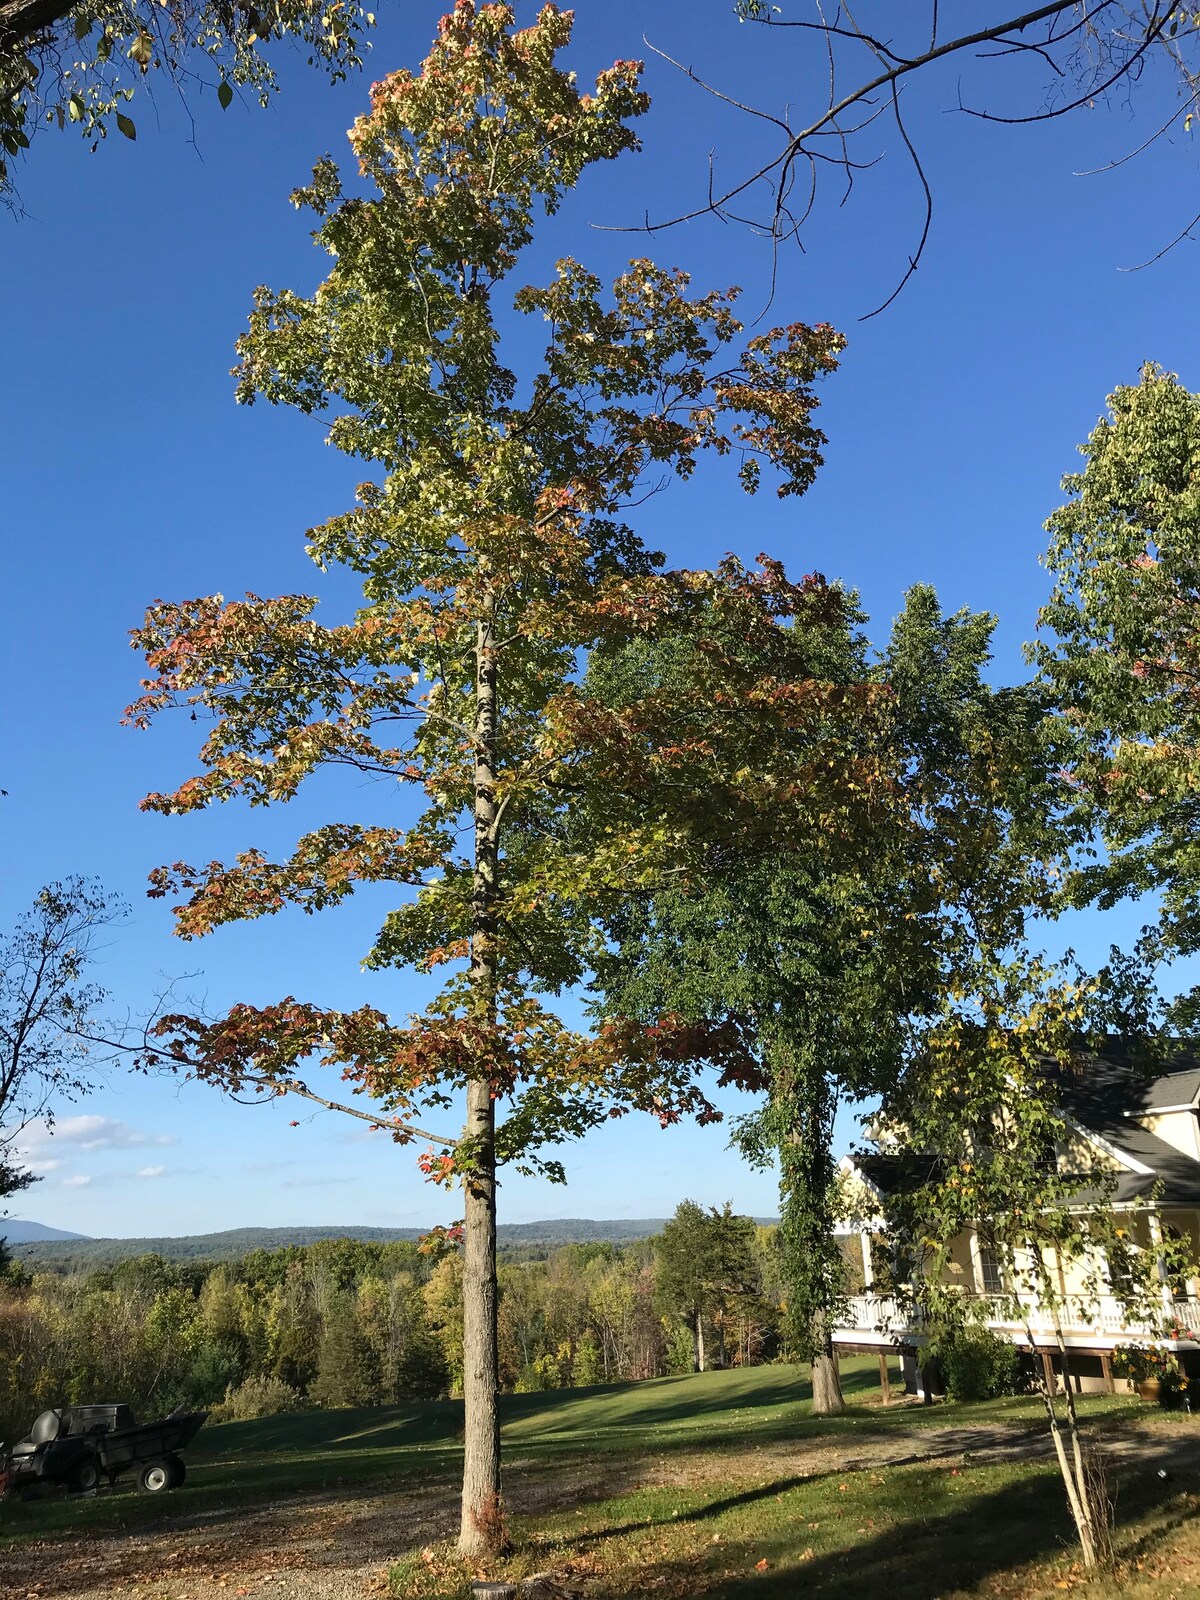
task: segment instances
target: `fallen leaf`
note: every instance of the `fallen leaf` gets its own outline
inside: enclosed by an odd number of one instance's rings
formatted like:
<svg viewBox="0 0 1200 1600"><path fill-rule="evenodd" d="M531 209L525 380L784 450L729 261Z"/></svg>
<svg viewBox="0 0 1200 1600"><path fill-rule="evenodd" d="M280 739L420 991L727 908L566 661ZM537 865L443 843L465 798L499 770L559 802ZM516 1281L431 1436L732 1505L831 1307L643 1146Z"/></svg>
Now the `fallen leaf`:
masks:
<svg viewBox="0 0 1200 1600"><path fill-rule="evenodd" d="M767 1570L769 1563L767 1559L763 1558L758 1561L755 1565L755 1570L762 1571Z"/></svg>

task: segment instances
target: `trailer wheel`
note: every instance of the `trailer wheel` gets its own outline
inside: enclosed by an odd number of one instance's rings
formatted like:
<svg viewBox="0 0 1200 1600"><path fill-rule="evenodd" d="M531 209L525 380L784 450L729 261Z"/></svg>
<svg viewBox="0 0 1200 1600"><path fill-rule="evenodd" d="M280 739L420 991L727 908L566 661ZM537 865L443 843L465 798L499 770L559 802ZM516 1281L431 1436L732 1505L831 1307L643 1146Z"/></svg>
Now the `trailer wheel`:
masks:
<svg viewBox="0 0 1200 1600"><path fill-rule="evenodd" d="M143 1491L151 1493L162 1492L174 1486L174 1474L169 1460L161 1460L148 1463L143 1469L140 1476L140 1486Z"/></svg>
<svg viewBox="0 0 1200 1600"><path fill-rule="evenodd" d="M77 1463L71 1473L68 1483L72 1491L82 1493L89 1492L97 1488L100 1478L100 1470L95 1460L85 1459Z"/></svg>
<svg viewBox="0 0 1200 1600"><path fill-rule="evenodd" d="M187 1476L187 1467L185 1461L177 1455L171 1455L167 1460L172 1470L172 1487L180 1487L185 1483Z"/></svg>

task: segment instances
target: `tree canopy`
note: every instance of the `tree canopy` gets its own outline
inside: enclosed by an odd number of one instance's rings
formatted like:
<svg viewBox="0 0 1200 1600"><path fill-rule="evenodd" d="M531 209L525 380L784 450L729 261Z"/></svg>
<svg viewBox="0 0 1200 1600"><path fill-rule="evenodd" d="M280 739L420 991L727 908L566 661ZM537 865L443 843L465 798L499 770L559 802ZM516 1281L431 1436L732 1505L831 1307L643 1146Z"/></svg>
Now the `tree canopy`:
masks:
<svg viewBox="0 0 1200 1600"><path fill-rule="evenodd" d="M1069 498L1047 521L1052 540L1046 560L1055 586L1040 618L1041 636L1035 655L1071 735L1063 772L1083 824L1099 830L1104 856L1082 864L1067 887L1072 901L1109 907L1125 896L1161 895L1166 946L1189 952L1200 946L1200 854L1197 843L1200 719L1196 643L1200 541L1197 476L1200 459L1200 399L1166 371L1147 365L1136 385L1121 385L1108 398L1108 409L1081 449L1087 464L1062 480Z"/></svg>
<svg viewBox="0 0 1200 1600"><path fill-rule="evenodd" d="M1038 693L1025 688L993 689L985 681L994 618L962 612L947 618L927 585L911 589L882 659L871 660L853 596L834 592L835 625L813 634L798 623L773 648L790 653L790 675L803 671L873 708L854 728L876 771L867 789L874 801L821 843L790 833L781 808L767 833L712 840L703 872L619 903L606 917L611 943L596 967L600 1009L652 1019L675 1014L738 1026L759 1058L766 1105L741 1123L739 1141L753 1161L778 1163L781 1183L781 1260L787 1291L790 1347L815 1362L814 1402L825 1410L840 1406L829 1336L843 1297L843 1266L832 1231L838 1205L833 1137L838 1106L893 1090L948 989L972 984L977 966L1022 933L1028 916L1051 903L1063 839L1047 714ZM633 642L613 657L595 652L586 684L598 696L618 701L641 685L692 681L722 649L767 670L752 638L726 635L711 616L706 630Z"/></svg>

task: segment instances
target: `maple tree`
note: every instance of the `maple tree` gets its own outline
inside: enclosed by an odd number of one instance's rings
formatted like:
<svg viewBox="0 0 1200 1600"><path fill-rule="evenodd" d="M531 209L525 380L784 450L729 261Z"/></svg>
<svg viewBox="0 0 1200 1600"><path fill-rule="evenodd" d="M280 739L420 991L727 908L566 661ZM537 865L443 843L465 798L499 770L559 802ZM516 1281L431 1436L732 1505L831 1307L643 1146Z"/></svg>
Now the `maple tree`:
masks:
<svg viewBox="0 0 1200 1600"><path fill-rule="evenodd" d="M235 798L260 806L288 801L311 774L334 766L386 780L388 822L373 826L336 822L307 833L284 862L249 848L231 863L159 868L151 892L177 895L176 930L186 938L295 905L313 913L374 882L399 888L365 965L449 971L438 998L401 1024L371 1005L345 1013L291 997L269 1006L237 1005L223 1018L162 1017L150 1052L224 1089L312 1100L426 1146L418 1161L433 1180L462 1186L465 1445L461 1548L477 1554L501 1543L496 1336L496 1169L503 1163L561 1178L551 1146L635 1108L669 1122L717 1115L696 1075L706 1061L727 1081L758 1070L738 1028L666 1015L652 1024L611 1016L590 1032L570 1029L542 999L582 980L602 943L596 908L700 861L706 831L762 836L785 816L796 839L837 836L871 785L871 761L835 734L868 712L831 684L714 667L681 698L650 693L614 709L582 691L578 671L589 650L713 613L762 639L824 624L831 598L820 579L790 584L776 565L669 574L625 522L625 509L663 472L688 477L702 451L735 456L747 491L772 467L782 495L804 491L821 461L813 382L834 367L841 340L831 328L795 323L743 340L730 291L693 295L687 275L637 260L610 287L568 258L547 285L515 293L514 317L541 317L549 338L541 367L523 380L503 363L498 289L531 237L536 210L552 213L587 165L637 147L629 122L646 108L637 62L617 61L585 95L555 61L571 35L571 16L549 5L522 31L507 7L459 0L421 69L383 78L349 136L370 195L346 194L328 157L293 198L318 214L317 241L335 265L312 296L261 289L240 347L239 396L331 413L328 441L377 470L350 510L309 533L318 566L343 568L361 584L362 606L343 624L318 622L313 596L156 602L133 637L153 672L128 716L136 725L177 704L214 719L197 774L143 805L173 815ZM569 818L585 795L626 797L621 825L580 840ZM320 1092L302 1076L309 1061L342 1069L347 1099ZM456 1136L426 1126L465 1101L465 1126ZM400 826L396 792L406 785L422 810Z"/></svg>

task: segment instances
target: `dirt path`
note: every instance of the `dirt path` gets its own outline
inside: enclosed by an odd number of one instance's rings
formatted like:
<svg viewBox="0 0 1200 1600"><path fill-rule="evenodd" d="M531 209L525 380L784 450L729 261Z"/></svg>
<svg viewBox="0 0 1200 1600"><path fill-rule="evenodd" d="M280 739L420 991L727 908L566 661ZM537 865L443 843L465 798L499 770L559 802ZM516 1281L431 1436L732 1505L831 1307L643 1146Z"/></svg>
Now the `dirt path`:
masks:
<svg viewBox="0 0 1200 1600"><path fill-rule="evenodd" d="M0 1558L0 1593L15 1600L47 1600L60 1595L79 1600L209 1600L358 1600L387 1593L387 1565L405 1551L454 1535L458 1509L456 1487L442 1481L398 1497L394 1494L298 1496L254 1510L235 1508L181 1516L167 1527L141 1533L108 1533L28 1545ZM1046 1456L1051 1448L1045 1434L1028 1428L967 1425L881 1435L865 1430L861 1441L844 1435L825 1443L772 1444L739 1452L735 1461L717 1451L632 1461L604 1457L591 1469L561 1469L518 1460L507 1463L508 1505L519 1515L648 1486L841 1475L922 1461L986 1463ZM1196 1464L1199 1454L1193 1431L1141 1421L1106 1434L1106 1445L1117 1457L1143 1461L1147 1469Z"/></svg>

